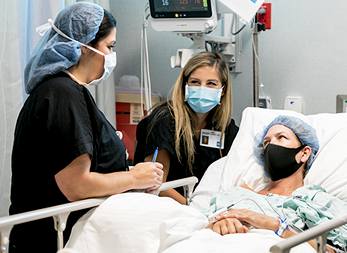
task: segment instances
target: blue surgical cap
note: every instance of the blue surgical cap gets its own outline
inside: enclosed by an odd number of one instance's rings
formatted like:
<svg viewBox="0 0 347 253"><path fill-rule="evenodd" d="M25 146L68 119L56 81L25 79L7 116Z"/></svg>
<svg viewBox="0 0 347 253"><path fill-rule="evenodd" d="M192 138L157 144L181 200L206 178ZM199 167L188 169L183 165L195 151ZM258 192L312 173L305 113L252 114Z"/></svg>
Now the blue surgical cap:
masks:
<svg viewBox="0 0 347 253"><path fill-rule="evenodd" d="M55 74L72 66L78 62L81 55L81 44L70 40L58 34L52 28L47 31L34 50L25 69L24 78L25 90L29 95L40 82L48 76ZM66 7L59 13L54 23L55 26L62 32L69 37L86 45L94 39L98 31L103 18L104 12L103 8L95 4L87 2L77 2Z"/></svg>
<svg viewBox="0 0 347 253"><path fill-rule="evenodd" d="M303 144L310 147L312 151L310 156L307 162L306 170L308 170L311 166L315 156L317 154L319 147L319 142L317 138L315 129L311 126L300 119L295 117L290 116L280 115L273 120L270 124L263 129L263 131L257 134L254 139L254 154L259 161L263 168L264 163L263 153L264 154L263 140L267 133L270 128L275 125L279 124L287 127L292 130L301 142Z"/></svg>

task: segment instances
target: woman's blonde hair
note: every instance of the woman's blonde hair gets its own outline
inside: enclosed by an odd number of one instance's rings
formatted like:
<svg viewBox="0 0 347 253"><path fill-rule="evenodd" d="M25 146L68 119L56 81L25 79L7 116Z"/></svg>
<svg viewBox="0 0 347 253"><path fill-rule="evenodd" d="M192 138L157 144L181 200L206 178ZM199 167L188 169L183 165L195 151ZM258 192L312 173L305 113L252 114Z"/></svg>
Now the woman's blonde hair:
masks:
<svg viewBox="0 0 347 253"><path fill-rule="evenodd" d="M186 157L189 169L192 173L192 166L194 162L194 156L195 150L194 139L195 131L194 127L198 121L195 113L185 101L185 86L191 73L195 71L197 68L205 66L215 67L223 87L222 95L220 104L210 111L207 120L211 120L214 124L215 130L221 131L221 140L226 128L231 121L232 111L232 94L231 83L228 65L219 53L202 52L193 56L186 64L180 74L173 88L172 101L171 103L167 103L171 112L175 120L175 150L179 161L181 162L182 158L180 147L182 147ZM222 153L220 148L220 154L222 158Z"/></svg>

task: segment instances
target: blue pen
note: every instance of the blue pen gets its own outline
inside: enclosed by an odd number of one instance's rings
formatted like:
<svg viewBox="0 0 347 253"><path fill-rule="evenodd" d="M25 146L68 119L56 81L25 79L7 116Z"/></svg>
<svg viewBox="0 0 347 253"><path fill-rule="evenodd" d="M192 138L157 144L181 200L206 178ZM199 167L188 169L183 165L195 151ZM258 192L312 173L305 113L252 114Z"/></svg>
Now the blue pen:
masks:
<svg viewBox="0 0 347 253"><path fill-rule="evenodd" d="M156 160L158 152L158 147L157 147L154 153L154 155L152 161L153 163L157 161Z"/></svg>

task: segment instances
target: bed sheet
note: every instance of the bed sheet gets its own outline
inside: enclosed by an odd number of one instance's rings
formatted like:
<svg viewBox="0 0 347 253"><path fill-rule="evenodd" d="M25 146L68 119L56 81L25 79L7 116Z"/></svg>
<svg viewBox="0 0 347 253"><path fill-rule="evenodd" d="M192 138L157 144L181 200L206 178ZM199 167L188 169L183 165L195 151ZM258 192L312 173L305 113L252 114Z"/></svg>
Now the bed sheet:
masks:
<svg viewBox="0 0 347 253"><path fill-rule="evenodd" d="M194 208L187 206L183 206L169 198L161 197L143 193L126 193L110 197L98 207L91 210L77 222L73 228L71 238L67 243L66 248L74 250L74 253L99 253L124 252L128 253L137 252L145 253L198 252L221 252L268 253L271 246L283 240L270 231L254 229L249 233L245 234L221 236L209 229L205 229L208 223L207 218ZM305 243L297 247L292 253L314 252L312 248Z"/></svg>
<svg viewBox="0 0 347 253"><path fill-rule="evenodd" d="M300 118L315 128L319 142L320 148L315 160L313 163L304 180L305 185L311 184L320 185L329 193L347 202L347 160L347 113L333 114L328 114L304 115L293 111L279 110L273 110L257 108L246 108L243 113L239 132L231 148L227 157L223 158L223 162L218 161L210 165L198 186L192 196L192 206L200 211L205 208L210 198L219 192L228 191L235 186L240 186L246 182L253 190L258 191L266 189L269 179L264 174L259 164L253 154L253 138L278 115L290 115ZM220 180L214 180L217 176Z"/></svg>

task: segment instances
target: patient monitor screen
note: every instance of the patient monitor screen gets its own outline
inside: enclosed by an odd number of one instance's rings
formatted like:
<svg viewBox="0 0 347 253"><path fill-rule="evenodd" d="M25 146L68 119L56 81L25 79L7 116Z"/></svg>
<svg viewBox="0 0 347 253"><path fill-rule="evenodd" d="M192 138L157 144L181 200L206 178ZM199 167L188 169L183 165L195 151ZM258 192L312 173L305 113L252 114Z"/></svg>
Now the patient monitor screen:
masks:
<svg viewBox="0 0 347 253"><path fill-rule="evenodd" d="M152 18L156 19L177 18L207 18L212 16L211 3L212 0L149 0L150 4Z"/></svg>

